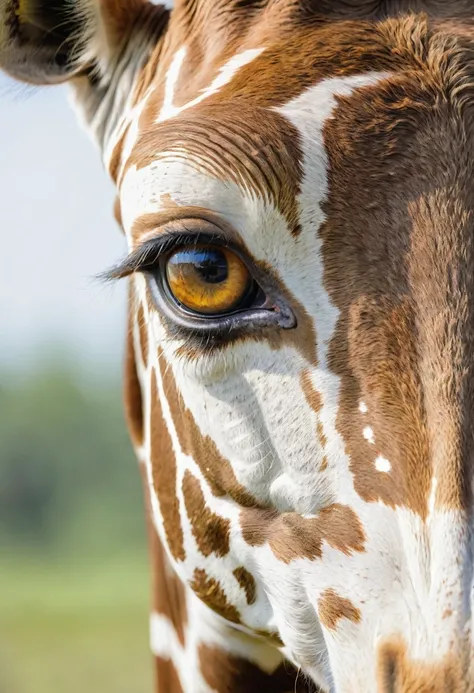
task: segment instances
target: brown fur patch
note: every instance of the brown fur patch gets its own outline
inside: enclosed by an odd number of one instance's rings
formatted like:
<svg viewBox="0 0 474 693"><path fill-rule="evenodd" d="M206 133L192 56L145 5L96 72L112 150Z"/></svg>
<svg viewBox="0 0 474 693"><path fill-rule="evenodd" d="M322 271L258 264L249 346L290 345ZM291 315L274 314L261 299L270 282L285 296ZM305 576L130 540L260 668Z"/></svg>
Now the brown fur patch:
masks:
<svg viewBox="0 0 474 693"><path fill-rule="evenodd" d="M428 194L422 196L408 207L413 222L408 270L413 299L417 307L417 326L420 361L419 366L428 425L433 474L437 480L435 507L442 509L469 509L472 502L472 481L474 466L474 436L472 424L474 413L474 278L472 270L474 263L474 190L470 162L474 150L471 146L468 153L453 153L445 150L452 144L449 140L438 147L439 157L445 156L445 166L455 155L456 161L446 179Z"/></svg>
<svg viewBox="0 0 474 693"><path fill-rule="evenodd" d="M347 555L364 551L365 535L359 519L353 510L347 506L335 504L320 511L316 518L306 519L294 512L282 513L273 510L245 509L241 510L240 519L243 538L252 546L260 546L267 542L276 558L285 563L300 558L316 559L321 558L323 541Z"/></svg>
<svg viewBox="0 0 474 693"><path fill-rule="evenodd" d="M143 305L140 305L137 314L137 320L139 335L140 347L141 355L143 362L144 366L147 367L148 361L148 350L149 350L147 325L145 319L145 315Z"/></svg>
<svg viewBox="0 0 474 693"><path fill-rule="evenodd" d="M124 401L126 418L129 432L133 445L137 448L143 444L144 429L143 408L141 387L138 376L136 364L136 359L133 336L133 313L131 308L131 304L134 300L133 285L133 279L129 279L129 312L125 360L124 385Z"/></svg>
<svg viewBox="0 0 474 693"><path fill-rule="evenodd" d="M228 602L226 595L222 587L218 581L208 576L205 570L199 569L195 569L193 579L190 583L190 586L199 598L211 609L227 620L236 623L240 623L240 615L236 607L232 604Z"/></svg>
<svg viewBox="0 0 474 693"><path fill-rule="evenodd" d="M152 573L152 611L167 617L174 627L181 645L185 647L185 635L188 618L186 600L186 588L172 567L163 547L154 524L150 494L145 467L141 465L141 472L145 501L146 521Z"/></svg>
<svg viewBox="0 0 474 693"><path fill-rule="evenodd" d="M121 172L122 160L122 156L127 136L130 130L130 123L125 127L121 136L116 142L109 160L108 163L108 172L113 182L118 186L121 182L122 176L118 177Z"/></svg>
<svg viewBox="0 0 474 693"><path fill-rule="evenodd" d="M155 580L154 582L153 601L154 612L167 616L175 628L179 641L183 647L185 644L185 635L188 618L187 613L185 586L181 581L170 564L154 529L155 535L151 545Z"/></svg>
<svg viewBox="0 0 474 693"><path fill-rule="evenodd" d="M182 489L187 513L191 524L192 532L199 549L204 556L208 556L213 552L218 556L223 557L229 552L230 520L220 517L211 511L206 504L199 480L187 469L183 478Z"/></svg>
<svg viewBox="0 0 474 693"><path fill-rule="evenodd" d="M159 657L155 657L155 668L158 686L158 690L168 693L184 693L177 670L171 660Z"/></svg>
<svg viewBox="0 0 474 693"><path fill-rule="evenodd" d="M402 296L405 291L402 272L404 245L401 237L397 248L394 241L408 220L403 211L392 210L386 192L383 201L378 199L386 183L382 180L377 188L358 193L357 203L353 200L349 203L342 182L345 178L342 168L331 166L330 197L327 204L328 222L322 233L327 240L327 259L331 258L330 270L327 274L327 284L331 295L341 310L341 316L330 352L330 365L343 379L339 427L344 436L351 461L357 491L367 500L381 499L388 504L407 503L419 512L423 512L428 481L426 436L423 425L424 415L416 361L415 328L411 304ZM370 132L370 126L359 137L343 123L352 107L346 101L342 118L327 124L326 141L330 156L341 148L340 135L351 141L345 166L358 171L368 150L357 151ZM402 465L410 465L422 478L421 483L406 487L391 441L394 435L403 439L407 433L411 439L400 454ZM374 460L379 450L390 459L393 469L391 475L379 475L375 469ZM356 204L358 208L350 232L354 237L347 246L346 229L342 232L342 217ZM369 446L362 436L362 430L367 423L374 429L377 448ZM368 416L361 416L357 411L359 396L368 404ZM385 104L373 104L377 114L377 130L379 130ZM382 232L380 218L384 204L384 218L392 229ZM347 282L343 287L336 277L338 271L346 273ZM363 105L367 114L372 108L366 97ZM392 273L399 276L398 287L392 284ZM357 251L359 240L363 242L364 252ZM385 158L382 151L379 156L380 168ZM341 250L344 242L344 257L337 252ZM375 137L369 146L376 147Z"/></svg>
<svg viewBox="0 0 474 693"><path fill-rule="evenodd" d="M405 644L401 641L394 641L383 644L379 649L378 666L378 683L381 693L469 693L473 690L468 681L464 679L461 666L453 657L447 656L443 661L430 663L410 659Z"/></svg>
<svg viewBox="0 0 474 693"><path fill-rule="evenodd" d="M180 644L184 647L186 628L188 620L185 587L173 569L167 556L157 533L153 519L150 492L147 479L147 473L145 468L142 464L140 468L145 500L146 524L151 564L152 611L166 617L174 627ZM166 669L166 663L155 670L161 687L162 680L168 684L172 671ZM160 692L169 689L159 688ZM168 671L168 678L163 672ZM160 669L162 674L160 679Z"/></svg>
<svg viewBox="0 0 474 693"><path fill-rule="evenodd" d="M429 455L422 390L419 382L413 315L409 304L393 305L388 299L380 298L371 300L362 298L352 304L348 325L341 319L331 349L331 364L337 374L344 374L341 402L337 424L345 440L356 491L367 501L381 501L390 506L406 505L422 516L426 515L430 476ZM376 469L375 460L379 454L389 459L391 466L390 474L382 474ZM363 436L364 426L370 426L374 433L375 444L371 444ZM367 414L360 413L357 406L362 397L368 408ZM347 342L341 337L347 329ZM349 351L344 354L345 344ZM350 374L350 363L354 369Z"/></svg>
<svg viewBox="0 0 474 693"><path fill-rule="evenodd" d="M115 198L114 202L113 211L114 217L119 227L122 232L124 231L123 226L120 197L117 195Z"/></svg>
<svg viewBox="0 0 474 693"><path fill-rule="evenodd" d="M164 420L156 382L156 375L153 370L151 389L151 457L153 485L159 503L168 545L175 560L184 560L185 554L183 535L177 491L176 461L171 439Z"/></svg>
<svg viewBox="0 0 474 693"><path fill-rule="evenodd" d="M233 572L234 575L239 584L244 591L246 595L247 603L250 605L254 603L256 599L256 583L254 578L252 574L243 567L237 567Z"/></svg>
<svg viewBox="0 0 474 693"><path fill-rule="evenodd" d="M474 346L473 281L469 268L474 261L472 226L474 191L470 175L472 115L466 105L471 102L473 65L467 54L448 37L430 33L427 23L419 18L381 24L380 29L405 60L418 59L418 67L390 79L390 91L383 86L340 99L340 106L325 126L325 141L329 159L329 196L324 208L327 219L321 230L326 289L341 315L329 350L329 367L341 377L340 409L337 423L350 457L356 490L365 500L405 506L425 518L433 469L440 478L443 491L438 485L437 505L447 508L467 507L473 443L472 430L465 423L473 410L471 354ZM383 475L374 466L378 453L390 460L391 471ZM366 176L370 158L371 185L354 186L348 181ZM368 444L361 434L367 424L373 429L375 445ZM368 412L363 416L357 411L360 398L367 404ZM410 36L418 50L407 42Z"/></svg>
<svg viewBox="0 0 474 693"><path fill-rule="evenodd" d="M349 600L342 597L329 587L321 596L318 601L318 612L321 623L329 630L336 630L340 620L345 619L358 624L361 620L361 611Z"/></svg>
<svg viewBox="0 0 474 693"><path fill-rule="evenodd" d="M118 42L123 41L123 37L129 33L130 27L133 27L146 7L147 3L142 0L127 0L127 3L122 0L101 0L100 11L101 17L110 42L114 44ZM163 11L160 7L160 13Z"/></svg>

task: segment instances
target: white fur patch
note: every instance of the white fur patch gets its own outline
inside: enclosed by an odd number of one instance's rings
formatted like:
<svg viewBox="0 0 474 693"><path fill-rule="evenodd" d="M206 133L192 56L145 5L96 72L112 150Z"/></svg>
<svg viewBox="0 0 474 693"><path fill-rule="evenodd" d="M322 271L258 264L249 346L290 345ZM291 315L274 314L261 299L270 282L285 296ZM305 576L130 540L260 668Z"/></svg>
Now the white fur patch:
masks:
<svg viewBox="0 0 474 693"><path fill-rule="evenodd" d="M438 483L437 477L434 474L432 478L431 485L430 494L428 500L428 514L429 512L428 520L433 516L435 508L436 498Z"/></svg>
<svg viewBox="0 0 474 693"><path fill-rule="evenodd" d="M370 426L366 426L363 430L363 436L371 445L375 444L375 440L373 430Z"/></svg>
<svg viewBox="0 0 474 693"><path fill-rule="evenodd" d="M164 615L153 612L150 616L150 645L153 655L166 659L171 659L180 670L182 662L180 660L183 656L182 647L177 637L176 631L170 620Z"/></svg>
<svg viewBox="0 0 474 693"><path fill-rule="evenodd" d="M182 66L186 56L187 50L185 45L176 52L166 76L164 102L157 121L159 123L174 117L183 111L195 106L213 94L217 92L225 85L230 82L235 74L239 69L252 61L262 53L263 48L249 49L234 56L220 68L219 73L207 88L203 89L201 93L191 101L177 108L173 104L174 95Z"/></svg>
<svg viewBox="0 0 474 693"><path fill-rule="evenodd" d="M378 456L375 461L375 466L378 472L388 473L390 472L392 468L391 464L389 460L382 456Z"/></svg>

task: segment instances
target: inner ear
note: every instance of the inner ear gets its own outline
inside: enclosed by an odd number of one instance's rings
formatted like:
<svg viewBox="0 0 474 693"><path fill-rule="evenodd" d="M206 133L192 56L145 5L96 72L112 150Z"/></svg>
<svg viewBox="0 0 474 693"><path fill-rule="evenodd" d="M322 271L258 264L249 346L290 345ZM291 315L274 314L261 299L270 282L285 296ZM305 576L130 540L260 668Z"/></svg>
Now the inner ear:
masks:
<svg viewBox="0 0 474 693"><path fill-rule="evenodd" d="M42 0L13 0L12 4L15 9L16 26L19 42L34 45L48 45L57 50L67 52L67 46L73 42L73 36L79 37L80 25L78 14L70 2L58 0L54 2Z"/></svg>
<svg viewBox="0 0 474 693"><path fill-rule="evenodd" d="M164 7L145 0L0 0L0 68L19 80L37 84L50 84L63 81L94 68L100 72L107 70L110 63L120 54L124 42L133 34L141 33L144 44L161 33L168 14Z"/></svg>
<svg viewBox="0 0 474 693"><path fill-rule="evenodd" d="M81 4L67 0L0 0L0 66L14 77L33 83L53 83L63 81L85 67L78 59L81 44L84 39L83 33L84 21L80 11Z"/></svg>

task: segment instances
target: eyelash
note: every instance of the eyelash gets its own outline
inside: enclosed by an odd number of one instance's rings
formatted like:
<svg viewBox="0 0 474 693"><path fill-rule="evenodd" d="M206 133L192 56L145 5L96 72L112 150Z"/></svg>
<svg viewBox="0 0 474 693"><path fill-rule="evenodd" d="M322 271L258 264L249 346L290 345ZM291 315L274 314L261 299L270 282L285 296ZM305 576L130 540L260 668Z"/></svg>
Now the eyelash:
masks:
<svg viewBox="0 0 474 693"><path fill-rule="evenodd" d="M170 332L174 337L197 341L199 348L216 346L220 343L226 343L245 334L272 329L290 329L296 326L296 319L294 313L279 291L274 281L247 259L239 248L218 236L209 234L183 234L169 233L161 232L159 239L148 240L127 259L105 275L105 279L119 279L140 271L145 275L150 293ZM225 247L235 253L245 265L258 288L252 305L232 313L216 317L202 316L181 309L171 296L167 285L165 263L171 252L194 245L208 245Z"/></svg>

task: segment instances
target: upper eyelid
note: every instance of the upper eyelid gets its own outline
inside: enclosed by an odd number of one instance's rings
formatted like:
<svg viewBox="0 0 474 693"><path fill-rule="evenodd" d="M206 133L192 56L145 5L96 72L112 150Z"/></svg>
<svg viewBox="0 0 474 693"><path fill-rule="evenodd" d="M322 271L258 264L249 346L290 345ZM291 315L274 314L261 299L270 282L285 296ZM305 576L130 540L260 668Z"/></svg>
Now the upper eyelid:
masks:
<svg viewBox="0 0 474 693"><path fill-rule="evenodd" d="M110 269L98 276L105 281L113 281L125 278L138 271L143 271L148 267L157 264L162 256L181 245L189 245L201 243L211 244L218 243L227 246L231 245L225 234L185 231L161 231L158 235L148 239L121 261Z"/></svg>

